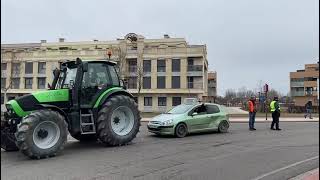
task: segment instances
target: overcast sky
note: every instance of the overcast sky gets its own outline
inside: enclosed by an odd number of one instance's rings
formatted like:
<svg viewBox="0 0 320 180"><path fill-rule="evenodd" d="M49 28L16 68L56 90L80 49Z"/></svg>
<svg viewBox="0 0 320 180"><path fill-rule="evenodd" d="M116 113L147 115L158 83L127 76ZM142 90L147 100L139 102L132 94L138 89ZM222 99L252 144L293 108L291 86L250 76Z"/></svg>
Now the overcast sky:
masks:
<svg viewBox="0 0 320 180"><path fill-rule="evenodd" d="M26 1L16 0L1 0L1 43L39 42L42 38L51 41L56 41L60 37L65 37L67 41L74 41L98 39L103 40L114 40L132 32L143 35L147 38L162 38L164 34L168 34L172 37L184 37L191 44L207 44L209 68L218 72L218 95L224 95L225 90L231 88L236 90L244 86L255 91L259 81L270 83L270 87L280 91L285 94L289 91L289 72L302 69L306 63L314 63L318 61L319 53L319 0L196 0L192 1L178 0L136 0L116 0L112 1L94 0L30 0Z"/></svg>

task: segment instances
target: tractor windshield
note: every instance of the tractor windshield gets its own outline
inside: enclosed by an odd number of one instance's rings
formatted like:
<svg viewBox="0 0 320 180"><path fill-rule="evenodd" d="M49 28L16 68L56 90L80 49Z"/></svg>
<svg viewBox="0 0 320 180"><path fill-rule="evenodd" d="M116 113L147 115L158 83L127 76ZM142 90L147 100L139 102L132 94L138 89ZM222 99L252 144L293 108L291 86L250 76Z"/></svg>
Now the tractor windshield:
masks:
<svg viewBox="0 0 320 180"><path fill-rule="evenodd" d="M56 87L56 89L71 88L72 88L73 85L75 81L77 70L77 69L75 66L74 68L70 67L67 67L63 69L59 76L58 81Z"/></svg>

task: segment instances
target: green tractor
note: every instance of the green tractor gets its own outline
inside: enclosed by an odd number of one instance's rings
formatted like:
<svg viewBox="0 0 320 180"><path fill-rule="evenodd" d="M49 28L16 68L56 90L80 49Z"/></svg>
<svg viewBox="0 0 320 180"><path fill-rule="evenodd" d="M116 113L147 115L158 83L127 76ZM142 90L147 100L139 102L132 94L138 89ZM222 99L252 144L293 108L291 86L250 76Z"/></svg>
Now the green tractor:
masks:
<svg viewBox="0 0 320 180"><path fill-rule="evenodd" d="M77 58L76 61L68 61L61 64L59 69L53 70L54 78L52 84L48 84L49 88L47 91L41 91L19 97L6 103L7 112L5 112L4 117L1 121L1 148L7 151L12 151L19 150L24 154L32 158L40 159L55 156L63 147L67 140L68 131L71 136L80 141L98 141L107 146L116 146L125 145L132 141L136 136L139 130L141 117L136 103L133 97L126 89L124 85L120 81L113 62L99 60L87 61Z"/></svg>

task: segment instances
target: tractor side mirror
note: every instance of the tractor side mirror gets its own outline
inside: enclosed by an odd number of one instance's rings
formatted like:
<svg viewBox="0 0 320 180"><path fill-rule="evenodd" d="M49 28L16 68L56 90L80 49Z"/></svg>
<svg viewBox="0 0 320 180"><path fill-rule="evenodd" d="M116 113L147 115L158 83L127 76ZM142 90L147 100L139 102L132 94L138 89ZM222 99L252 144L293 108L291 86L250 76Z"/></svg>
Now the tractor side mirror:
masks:
<svg viewBox="0 0 320 180"><path fill-rule="evenodd" d="M84 62L82 68L83 72L88 72L88 63L86 62Z"/></svg>
<svg viewBox="0 0 320 180"><path fill-rule="evenodd" d="M124 87L122 88L126 90L127 88L125 80L121 79L120 82L120 86Z"/></svg>

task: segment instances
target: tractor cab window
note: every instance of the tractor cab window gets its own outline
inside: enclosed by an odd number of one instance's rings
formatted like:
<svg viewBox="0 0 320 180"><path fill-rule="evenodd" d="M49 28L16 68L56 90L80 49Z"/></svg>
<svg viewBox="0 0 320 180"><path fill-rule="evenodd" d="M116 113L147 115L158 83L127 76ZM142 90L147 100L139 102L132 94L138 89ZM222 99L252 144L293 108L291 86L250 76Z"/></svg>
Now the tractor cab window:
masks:
<svg viewBox="0 0 320 180"><path fill-rule="evenodd" d="M94 101L94 96L107 87L114 86L119 86L119 81L114 67L105 63L93 62L95 63L89 63L88 66L88 71L83 73L82 88L82 92L81 90L83 104L90 104L93 99Z"/></svg>
<svg viewBox="0 0 320 180"><path fill-rule="evenodd" d="M56 89L71 88L72 88L73 84L75 81L77 70L77 68L75 68L67 67L63 69L59 76L58 81L56 85Z"/></svg>
<svg viewBox="0 0 320 180"><path fill-rule="evenodd" d="M101 66L101 64L92 63L88 65L88 71L84 73L83 78L82 86L83 88L92 87L102 87L100 86L111 84L111 82L109 77L107 74L106 67Z"/></svg>

